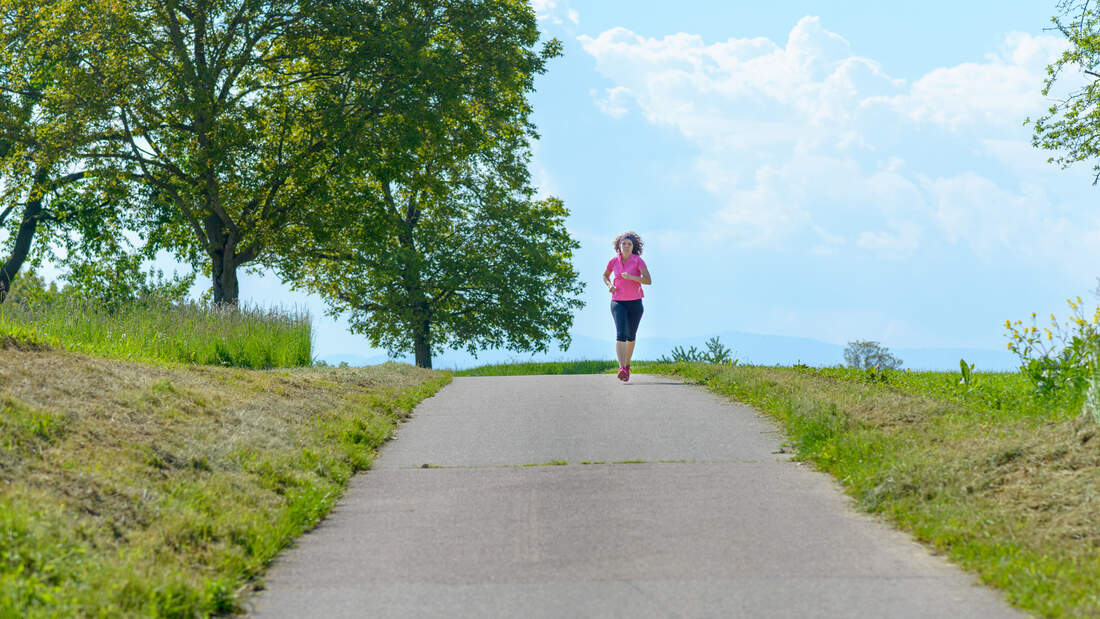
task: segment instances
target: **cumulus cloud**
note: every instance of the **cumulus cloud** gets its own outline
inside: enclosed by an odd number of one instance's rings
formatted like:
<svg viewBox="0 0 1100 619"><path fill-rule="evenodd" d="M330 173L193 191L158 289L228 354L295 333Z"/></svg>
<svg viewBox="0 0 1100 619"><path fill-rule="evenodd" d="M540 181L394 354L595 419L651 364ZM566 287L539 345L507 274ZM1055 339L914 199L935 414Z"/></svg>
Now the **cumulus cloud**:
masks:
<svg viewBox="0 0 1100 619"><path fill-rule="evenodd" d="M1049 241L1073 228L1066 210L1035 186L1020 186L1012 174L974 168L978 155L1006 170L1036 163L1023 149L1029 140L1021 121L1045 107L1040 92L1046 65L1064 49L1065 42L1057 37L1009 33L1000 48L981 61L936 69L911 81L893 76L876 60L856 55L846 38L826 29L818 17L801 18L781 45L767 38L742 38L707 44L699 35L679 33L653 39L620 27L577 39L612 87L591 93L598 108L616 119L636 112L650 124L672 127L699 150L696 168L700 185L715 197L716 208L700 221L711 236L747 245L792 246L827 253L843 246L879 255L907 256L933 243L963 246L987 258L1025 243L1034 248L1056 248ZM1091 241L1077 233L1070 242L1081 244Z"/></svg>

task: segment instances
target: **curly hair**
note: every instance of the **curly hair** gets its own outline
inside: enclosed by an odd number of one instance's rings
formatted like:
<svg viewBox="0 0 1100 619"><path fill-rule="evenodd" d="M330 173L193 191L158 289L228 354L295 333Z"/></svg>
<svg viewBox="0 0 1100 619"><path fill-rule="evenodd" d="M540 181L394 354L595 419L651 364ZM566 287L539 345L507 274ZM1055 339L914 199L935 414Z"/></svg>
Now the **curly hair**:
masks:
<svg viewBox="0 0 1100 619"><path fill-rule="evenodd" d="M621 241L625 238L629 239L633 242L632 254L641 255L643 250L643 241L637 233L633 231L628 231L616 237L613 243L613 247L616 253L618 253Z"/></svg>

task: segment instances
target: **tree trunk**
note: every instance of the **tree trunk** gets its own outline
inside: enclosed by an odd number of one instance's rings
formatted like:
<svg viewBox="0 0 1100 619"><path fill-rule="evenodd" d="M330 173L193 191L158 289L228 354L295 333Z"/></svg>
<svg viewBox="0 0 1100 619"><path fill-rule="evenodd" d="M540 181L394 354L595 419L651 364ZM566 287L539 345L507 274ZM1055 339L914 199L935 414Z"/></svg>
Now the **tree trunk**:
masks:
<svg viewBox="0 0 1100 619"><path fill-rule="evenodd" d="M432 369L431 348L430 319L428 311L427 303L420 303L414 310L414 321L413 330L414 348L417 366L423 368Z"/></svg>
<svg viewBox="0 0 1100 619"><path fill-rule="evenodd" d="M220 251L211 251L212 266L213 300L215 304L224 304L237 305L239 300L239 290L237 274L237 265L231 252L226 251L223 247Z"/></svg>
<svg viewBox="0 0 1100 619"><path fill-rule="evenodd" d="M224 224L216 214L210 214L206 221L207 237L209 241L208 252L211 259L211 273L213 292L213 303L218 304L224 304L237 305L239 300L239 289L237 273L237 269L240 265L235 250L235 242L228 233Z"/></svg>
<svg viewBox="0 0 1100 619"><path fill-rule="evenodd" d="M35 191L38 197L26 203L23 213L23 220L18 230L12 254L0 269L0 304L6 299L10 290L12 281L18 273L28 256L42 211L43 198L40 192ZM43 179L39 178L34 186L36 190L41 186Z"/></svg>

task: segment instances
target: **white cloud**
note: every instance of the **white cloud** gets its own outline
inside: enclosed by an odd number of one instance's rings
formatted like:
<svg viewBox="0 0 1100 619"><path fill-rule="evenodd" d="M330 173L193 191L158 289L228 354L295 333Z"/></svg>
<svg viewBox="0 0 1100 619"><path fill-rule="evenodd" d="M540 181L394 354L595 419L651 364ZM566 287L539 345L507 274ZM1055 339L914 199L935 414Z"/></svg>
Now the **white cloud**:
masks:
<svg viewBox="0 0 1100 619"><path fill-rule="evenodd" d="M575 9L569 8L567 11L567 16L570 21L575 25L579 25L579 13Z"/></svg>
<svg viewBox="0 0 1100 619"><path fill-rule="evenodd" d="M597 106L604 113L615 118L620 118L626 115L628 111L627 104L632 96L629 90L623 87L614 87L605 90L604 96L600 97L598 92L594 90L590 91Z"/></svg>
<svg viewBox="0 0 1100 619"><path fill-rule="evenodd" d="M711 238L731 240L744 246L801 247L821 255L849 250L904 257L926 246L950 245L965 248L986 259L1018 251L1022 245L1047 255L1065 255L1066 247L1053 240L1066 233L1072 246L1081 249L1088 240L1081 214L1071 206L1056 207L1039 187L1021 187L1009 168L1019 170L1036 162L1024 151L1029 139L1021 121L1045 108L1040 92L1046 65L1065 47L1063 39L1010 32L999 49L981 61L936 69L911 82L892 76L874 59L856 56L845 38L824 28L819 17L804 17L794 26L783 46L765 38L743 38L708 44L699 36L682 32L652 39L619 27L577 39L612 85L593 100L602 112L619 118L635 107L649 123L674 128L700 152L696 164L699 184L715 197L715 209L697 220ZM1004 166L1007 171L973 171L975 154L985 155L985 166Z"/></svg>

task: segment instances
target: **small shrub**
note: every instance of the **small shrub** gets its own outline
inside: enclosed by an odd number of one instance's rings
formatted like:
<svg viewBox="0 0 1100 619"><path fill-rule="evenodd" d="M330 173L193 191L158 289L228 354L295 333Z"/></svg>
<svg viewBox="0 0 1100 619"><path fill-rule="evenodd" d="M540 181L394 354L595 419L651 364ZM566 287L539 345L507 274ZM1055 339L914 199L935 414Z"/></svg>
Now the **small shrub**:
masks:
<svg viewBox="0 0 1100 619"><path fill-rule="evenodd" d="M702 351L693 346L686 350L681 346L674 347L671 352L671 357L665 356L659 357L657 361L663 363L688 362L702 362L706 363L735 365L739 362L731 356L733 351L721 344L719 337L715 336L706 342L707 350Z"/></svg>
<svg viewBox="0 0 1100 619"><path fill-rule="evenodd" d="M1079 392L1085 389L1100 368L1097 361L1100 348L1100 307L1096 310L1090 320L1086 320L1083 314L1081 298L1066 301L1071 310L1071 316L1063 325L1052 313L1050 317L1050 326L1039 331L1036 312L1031 314L1031 326L1024 325L1022 321L1005 321L1006 335L1010 340L1006 347L1018 356L1021 362L1020 370L1032 381L1040 395L1062 390Z"/></svg>

